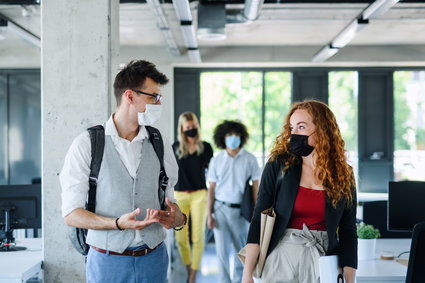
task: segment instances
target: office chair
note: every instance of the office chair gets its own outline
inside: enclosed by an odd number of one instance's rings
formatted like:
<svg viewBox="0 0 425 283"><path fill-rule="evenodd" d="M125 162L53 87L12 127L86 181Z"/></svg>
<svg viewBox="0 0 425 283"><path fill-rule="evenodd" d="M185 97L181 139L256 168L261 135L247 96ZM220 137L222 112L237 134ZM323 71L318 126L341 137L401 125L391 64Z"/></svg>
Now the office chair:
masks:
<svg viewBox="0 0 425 283"><path fill-rule="evenodd" d="M411 238L412 234L411 232L396 232L388 231L387 226L387 213L388 215L387 206L387 201L371 201L363 203L363 223L370 224L379 229L382 238Z"/></svg>
<svg viewBox="0 0 425 283"><path fill-rule="evenodd" d="M415 225L414 227L412 241L410 251L406 281L406 283L421 283L425 282L425 222L422 222Z"/></svg>

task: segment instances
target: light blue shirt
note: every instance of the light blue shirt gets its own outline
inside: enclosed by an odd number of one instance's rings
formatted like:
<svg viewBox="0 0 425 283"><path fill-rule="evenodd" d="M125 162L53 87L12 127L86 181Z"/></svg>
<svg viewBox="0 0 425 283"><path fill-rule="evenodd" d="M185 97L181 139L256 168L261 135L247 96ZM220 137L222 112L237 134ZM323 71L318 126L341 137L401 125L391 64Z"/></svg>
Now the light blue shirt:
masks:
<svg viewBox="0 0 425 283"><path fill-rule="evenodd" d="M224 150L211 160L208 173L208 182L216 182L215 193L215 199L229 203L240 204L242 200L246 182L249 178L254 181L259 180L261 173L256 159L254 155L242 149L233 157L231 156Z"/></svg>

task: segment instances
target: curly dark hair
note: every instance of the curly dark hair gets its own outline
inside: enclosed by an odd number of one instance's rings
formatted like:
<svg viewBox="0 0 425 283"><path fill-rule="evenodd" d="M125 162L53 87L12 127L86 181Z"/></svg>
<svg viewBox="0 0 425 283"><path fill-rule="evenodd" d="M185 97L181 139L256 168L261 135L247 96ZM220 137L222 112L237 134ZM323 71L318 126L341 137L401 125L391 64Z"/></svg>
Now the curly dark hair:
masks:
<svg viewBox="0 0 425 283"><path fill-rule="evenodd" d="M240 148L242 148L246 143L249 137L249 135L246 126L240 122L236 121L232 121L226 120L221 123L221 124L217 125L214 131L214 135L213 137L214 141L217 146L218 147L222 149L226 149L225 138L226 135L230 133L234 133L241 136L241 143Z"/></svg>
<svg viewBox="0 0 425 283"><path fill-rule="evenodd" d="M148 77L157 83L161 85L165 85L169 80L166 75L162 73L157 70L155 64L144 60L134 60L130 62L116 75L113 87L114 87L114 93L117 101L117 105L120 105L121 101L122 93L127 89L132 89L140 87L143 89L145 81Z"/></svg>

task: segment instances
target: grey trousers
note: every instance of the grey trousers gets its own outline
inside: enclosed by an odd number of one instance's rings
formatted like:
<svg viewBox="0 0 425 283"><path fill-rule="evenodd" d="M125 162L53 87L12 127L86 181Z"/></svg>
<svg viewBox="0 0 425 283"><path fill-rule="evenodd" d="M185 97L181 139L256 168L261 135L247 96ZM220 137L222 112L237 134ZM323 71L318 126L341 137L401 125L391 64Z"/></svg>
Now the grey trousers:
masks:
<svg viewBox="0 0 425 283"><path fill-rule="evenodd" d="M319 272L319 257L325 255L325 251L328 244L328 239L326 231L318 231L310 230L304 225L303 230L295 229L287 229L284 235L277 246L267 258L264 267L262 277L262 282L267 283L320 283Z"/></svg>
<svg viewBox="0 0 425 283"><path fill-rule="evenodd" d="M218 225L214 229L214 234L216 250L219 266L219 273L220 283L237 283L241 282L243 269L243 266L237 257L236 254L246 243L249 223L245 219L240 216L240 208L231 208L225 205L216 202L214 205L214 214ZM231 255L234 259L233 271L231 273L229 258ZM233 276L229 276L233 272Z"/></svg>

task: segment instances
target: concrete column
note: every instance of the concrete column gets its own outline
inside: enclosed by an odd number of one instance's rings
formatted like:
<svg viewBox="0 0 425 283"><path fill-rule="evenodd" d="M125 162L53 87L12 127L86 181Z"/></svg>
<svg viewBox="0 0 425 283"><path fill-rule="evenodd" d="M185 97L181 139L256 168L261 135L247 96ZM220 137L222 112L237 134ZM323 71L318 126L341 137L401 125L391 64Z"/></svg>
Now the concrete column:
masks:
<svg viewBox="0 0 425 283"><path fill-rule="evenodd" d="M99 0L95 1L77 0L42 0L42 141L43 151L42 155L43 183L43 234L44 270L45 282L85 282L85 270L84 257L75 251L67 238L67 228L61 215L61 190L58 177L63 164L64 157L73 139L89 126L102 123L107 119L111 111L112 78L117 72L117 62L119 46L119 0Z"/></svg>

